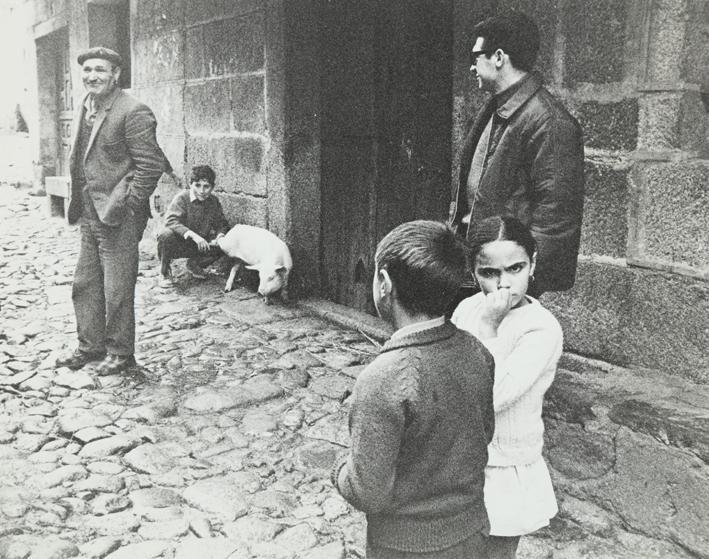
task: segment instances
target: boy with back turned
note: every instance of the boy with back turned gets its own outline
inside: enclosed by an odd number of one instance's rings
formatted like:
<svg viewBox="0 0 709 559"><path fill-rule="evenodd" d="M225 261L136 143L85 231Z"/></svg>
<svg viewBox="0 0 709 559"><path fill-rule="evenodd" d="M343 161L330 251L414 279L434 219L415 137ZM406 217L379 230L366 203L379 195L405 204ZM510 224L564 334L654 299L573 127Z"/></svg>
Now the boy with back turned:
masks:
<svg viewBox="0 0 709 559"><path fill-rule="evenodd" d="M443 317L463 278L465 265L462 243L447 225L430 221L415 221L399 225L382 240L377 248L373 295L378 314L397 329L381 350L380 354L361 374L354 388L349 422L351 441L349 456L334 465L332 480L342 496L356 508L367 513L367 559L472 559L484 557L484 537L489 529L483 494L487 449L495 427L492 394L494 367L493 358L477 339L457 329Z"/></svg>

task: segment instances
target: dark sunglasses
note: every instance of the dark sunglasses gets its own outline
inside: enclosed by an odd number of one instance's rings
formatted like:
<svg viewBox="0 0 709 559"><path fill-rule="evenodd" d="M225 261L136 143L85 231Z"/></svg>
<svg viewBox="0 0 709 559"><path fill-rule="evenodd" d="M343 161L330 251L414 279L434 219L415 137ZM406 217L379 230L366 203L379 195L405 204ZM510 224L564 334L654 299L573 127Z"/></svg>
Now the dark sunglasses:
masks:
<svg viewBox="0 0 709 559"><path fill-rule="evenodd" d="M472 50L470 53L470 64L471 66L476 64L478 57L482 55L490 56L491 52L492 51L486 50Z"/></svg>

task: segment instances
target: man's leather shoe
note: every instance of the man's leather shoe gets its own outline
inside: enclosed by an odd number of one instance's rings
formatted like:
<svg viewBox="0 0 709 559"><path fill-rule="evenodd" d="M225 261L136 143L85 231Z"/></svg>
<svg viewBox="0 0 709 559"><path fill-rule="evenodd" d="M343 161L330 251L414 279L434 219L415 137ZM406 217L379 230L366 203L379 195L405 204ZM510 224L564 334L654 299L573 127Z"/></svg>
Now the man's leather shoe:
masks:
<svg viewBox="0 0 709 559"><path fill-rule="evenodd" d="M208 277L204 269L199 264L198 260L195 258L189 258L186 263L186 268L189 273L193 277L197 279L205 279Z"/></svg>
<svg viewBox="0 0 709 559"><path fill-rule="evenodd" d="M106 376L115 375L137 365L133 355L123 356L108 354L104 360L96 367L95 372L98 376Z"/></svg>
<svg viewBox="0 0 709 559"><path fill-rule="evenodd" d="M103 353L94 353L86 352L76 349L71 355L57 359L56 364L57 367L67 367L73 370L77 370L83 367L87 364L94 361L99 361L104 358L105 354Z"/></svg>

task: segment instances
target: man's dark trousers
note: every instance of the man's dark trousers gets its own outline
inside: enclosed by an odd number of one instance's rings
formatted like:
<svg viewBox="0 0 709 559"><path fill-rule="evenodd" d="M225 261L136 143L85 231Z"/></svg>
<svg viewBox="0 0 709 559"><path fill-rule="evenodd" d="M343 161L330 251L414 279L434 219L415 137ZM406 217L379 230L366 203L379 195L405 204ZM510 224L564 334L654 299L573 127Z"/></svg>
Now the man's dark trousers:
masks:
<svg viewBox="0 0 709 559"><path fill-rule="evenodd" d="M224 254L217 246L210 246L208 252L200 252L196 243L191 240L186 239L169 228L165 228L158 233L157 242L157 247L158 257L161 263L161 274L166 275L169 271L169 266L171 261L176 258L201 258L200 265L203 266L215 261Z"/></svg>
<svg viewBox="0 0 709 559"><path fill-rule="evenodd" d="M108 353L121 356L132 356L135 351L135 325L134 300L139 258L138 246L147 222L147 215L139 215L128 209L124 220L117 226L109 226L101 222L95 211L85 210L80 220L81 246L73 283L72 296L76 316L79 350L88 353Z"/></svg>

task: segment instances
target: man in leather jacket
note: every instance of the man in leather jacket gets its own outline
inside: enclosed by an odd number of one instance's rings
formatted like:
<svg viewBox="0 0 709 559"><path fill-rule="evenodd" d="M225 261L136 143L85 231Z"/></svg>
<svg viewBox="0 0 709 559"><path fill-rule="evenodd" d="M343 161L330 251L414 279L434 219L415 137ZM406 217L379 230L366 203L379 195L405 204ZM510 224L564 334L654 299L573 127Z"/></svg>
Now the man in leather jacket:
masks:
<svg viewBox="0 0 709 559"><path fill-rule="evenodd" d="M493 215L514 216L529 227L538 245L536 276L529 293L537 297L544 292L570 289L574 283L580 237L584 190L584 150L581 127L561 103L542 86L539 77L531 71L539 46L539 32L533 21L522 13L513 11L490 18L478 24L474 29L476 40L471 53L471 68L482 90L490 92L492 96L477 116L467 134L462 148L459 177L453 189L449 220L459 234L468 238L480 220Z"/></svg>

